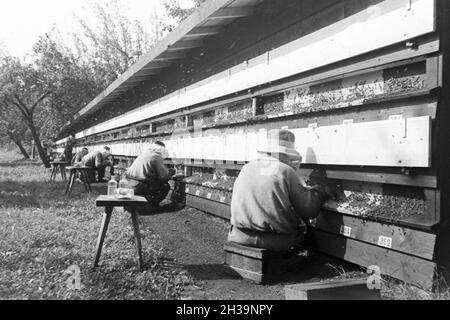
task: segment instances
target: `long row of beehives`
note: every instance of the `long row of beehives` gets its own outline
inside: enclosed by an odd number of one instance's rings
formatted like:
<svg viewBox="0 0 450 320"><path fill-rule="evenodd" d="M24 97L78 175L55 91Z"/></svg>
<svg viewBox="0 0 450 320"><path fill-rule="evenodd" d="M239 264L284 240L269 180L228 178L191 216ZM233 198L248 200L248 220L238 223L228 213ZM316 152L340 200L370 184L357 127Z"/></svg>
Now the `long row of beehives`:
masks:
<svg viewBox="0 0 450 320"><path fill-rule="evenodd" d="M174 164L193 169L186 182L187 204L228 219L233 183L241 166L255 157L257 149L264 144L268 129L287 128L296 133L298 148L304 157L304 168L301 172L306 182L313 183L324 178L333 186L339 198L324 205L324 214L312 226L318 247L323 251L365 266L378 263L386 274L427 287L431 285L436 266L433 260L436 235L430 229L437 221L437 184L431 164L432 152L432 122L436 117L437 99L433 91L438 85L437 56L427 56L386 65L374 71L370 68L336 78L291 85L275 90L210 107L202 106L201 112L194 108L185 112L151 119L81 139L78 145L99 148L108 143L115 155L130 159L137 156L152 142L159 140L166 142ZM324 172L317 177L310 174L316 170Z"/></svg>

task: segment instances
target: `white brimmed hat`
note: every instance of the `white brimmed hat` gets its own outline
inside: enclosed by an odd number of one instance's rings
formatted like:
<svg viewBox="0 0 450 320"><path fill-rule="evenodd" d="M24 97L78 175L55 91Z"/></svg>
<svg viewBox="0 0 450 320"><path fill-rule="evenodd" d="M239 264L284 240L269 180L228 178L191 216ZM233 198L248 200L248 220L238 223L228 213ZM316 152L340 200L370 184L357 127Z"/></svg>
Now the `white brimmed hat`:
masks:
<svg viewBox="0 0 450 320"><path fill-rule="evenodd" d="M170 156L166 148L157 144L156 144L153 143L148 146L148 149L152 150L154 152L158 153L163 159L167 159Z"/></svg>
<svg viewBox="0 0 450 320"><path fill-rule="evenodd" d="M276 154L284 154L290 157L292 161L297 161L303 159L299 152L295 150L295 135L291 131L285 130L279 130L271 130L268 135L267 144L263 147L258 150L259 153Z"/></svg>

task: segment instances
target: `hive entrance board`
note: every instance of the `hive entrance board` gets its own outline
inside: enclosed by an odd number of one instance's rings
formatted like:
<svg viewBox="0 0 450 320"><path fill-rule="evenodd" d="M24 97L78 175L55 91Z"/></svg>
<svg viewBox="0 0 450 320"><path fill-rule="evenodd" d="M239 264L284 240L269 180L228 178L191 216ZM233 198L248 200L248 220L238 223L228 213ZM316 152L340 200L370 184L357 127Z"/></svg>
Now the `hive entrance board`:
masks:
<svg viewBox="0 0 450 320"><path fill-rule="evenodd" d="M313 164L352 165L406 167L430 167L431 122L431 118L427 116L414 118L396 118L391 120L360 123L351 123L335 126L313 127L290 130L296 135L297 149L304 157L304 163Z"/></svg>
<svg viewBox="0 0 450 320"><path fill-rule="evenodd" d="M431 163L431 116L404 118L400 115L389 120L351 123L347 120L345 124L326 126L318 124L305 128L289 129L296 135L297 149L303 156L305 164L373 166L406 167L429 167ZM220 160L233 161L249 161L254 160L258 149L265 144L267 137L267 130L244 130L240 127L225 133L219 130L208 130L195 137L185 136L183 138L175 137L166 141L167 145L174 147L170 151L173 158ZM113 148L120 150L127 147L119 144ZM138 150L129 150L133 152Z"/></svg>

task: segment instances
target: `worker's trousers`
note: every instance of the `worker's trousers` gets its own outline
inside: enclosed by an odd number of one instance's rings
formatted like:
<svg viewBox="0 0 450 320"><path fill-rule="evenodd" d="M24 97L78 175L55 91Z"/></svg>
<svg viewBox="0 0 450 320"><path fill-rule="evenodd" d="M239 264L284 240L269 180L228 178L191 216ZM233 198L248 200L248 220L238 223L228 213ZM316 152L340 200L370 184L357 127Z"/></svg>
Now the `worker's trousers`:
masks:
<svg viewBox="0 0 450 320"><path fill-rule="evenodd" d="M167 196L170 190L170 186L167 181L152 180L147 182L140 182L134 187L133 187L135 195L143 196L146 198L150 205L154 206L158 206Z"/></svg>
<svg viewBox="0 0 450 320"><path fill-rule="evenodd" d="M295 250L301 246L306 234L306 227L299 227L299 232L295 234L279 234L272 232L264 232L245 229L240 229L232 226L228 237L228 241L246 246L265 249L275 251L284 251Z"/></svg>

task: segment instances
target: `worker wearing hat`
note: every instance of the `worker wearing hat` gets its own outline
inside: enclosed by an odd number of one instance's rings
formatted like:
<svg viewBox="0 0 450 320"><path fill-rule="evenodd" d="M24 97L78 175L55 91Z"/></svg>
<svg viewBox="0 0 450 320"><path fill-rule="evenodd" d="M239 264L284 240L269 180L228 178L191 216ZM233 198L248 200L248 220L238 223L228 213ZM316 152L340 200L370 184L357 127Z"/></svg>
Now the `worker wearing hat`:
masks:
<svg viewBox="0 0 450 320"><path fill-rule="evenodd" d="M317 187L313 188L305 187L297 173L302 157L295 149L295 135L287 130L271 130L268 136L268 143L258 151L258 159L244 166L235 183L231 206L231 221L232 227L228 237L229 241L248 246L278 251L286 251L299 246L304 237L304 231L301 227L304 220L317 218L322 203L329 198L328 193Z"/></svg>

